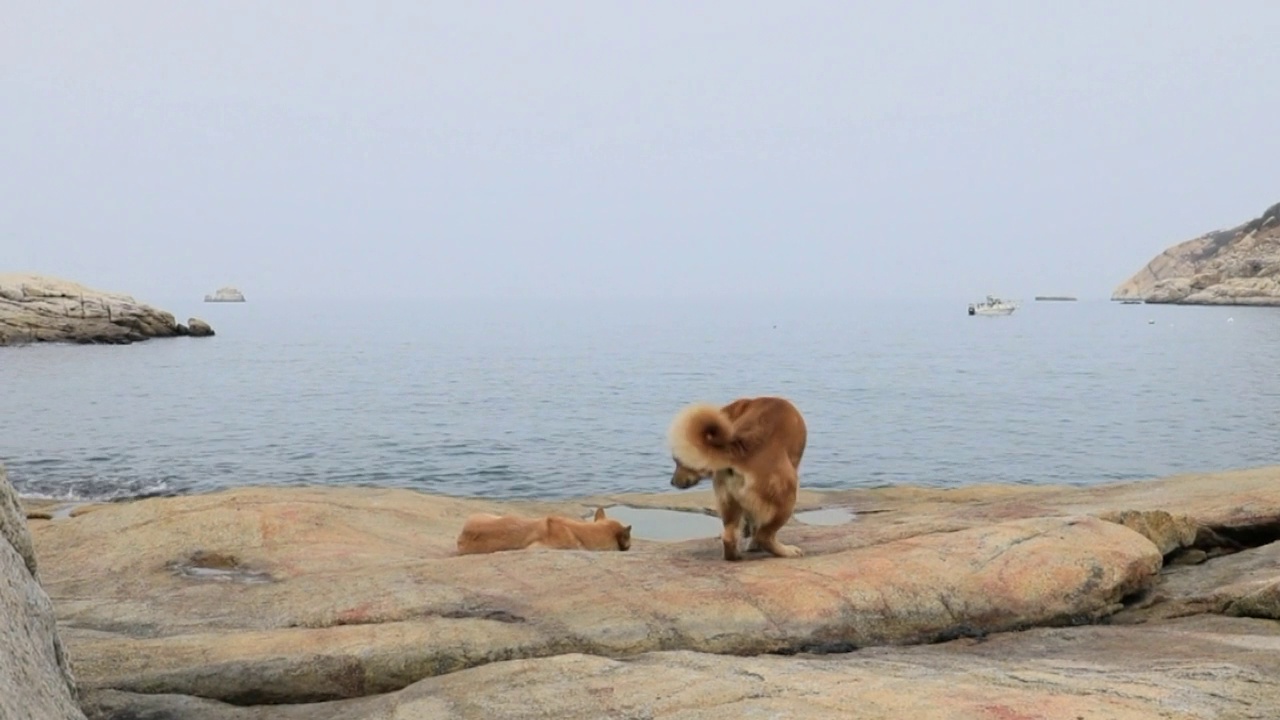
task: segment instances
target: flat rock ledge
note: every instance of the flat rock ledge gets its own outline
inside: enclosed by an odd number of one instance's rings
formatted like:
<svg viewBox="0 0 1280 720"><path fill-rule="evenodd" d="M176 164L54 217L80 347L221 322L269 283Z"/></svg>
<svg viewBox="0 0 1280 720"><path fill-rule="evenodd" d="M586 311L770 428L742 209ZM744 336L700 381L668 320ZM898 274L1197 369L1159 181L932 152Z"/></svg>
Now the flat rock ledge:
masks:
<svg viewBox="0 0 1280 720"><path fill-rule="evenodd" d="M801 508L844 507L857 513L854 521L833 527L791 522L781 534L807 551L804 558L783 560L756 554L737 564L722 561L715 536L671 543L646 540L641 522L631 552L530 551L458 557L453 540L468 512L586 513L598 503L707 512L712 499L706 490L589 498L555 503L493 502L366 488L243 488L204 495L87 506L70 515L29 507L32 526L36 549L89 718L544 718L684 718L761 716L886 718L1279 717L1280 709L1280 467L1082 488L995 486L950 490L896 489L801 493Z"/></svg>
<svg viewBox="0 0 1280 720"><path fill-rule="evenodd" d="M197 333L177 322L172 314L139 302L127 295L93 289L67 280L31 274L0 273L0 346L47 342L59 342L85 344L126 344L159 337L192 336L212 336L214 331L205 323L193 319L192 324L199 323Z"/></svg>

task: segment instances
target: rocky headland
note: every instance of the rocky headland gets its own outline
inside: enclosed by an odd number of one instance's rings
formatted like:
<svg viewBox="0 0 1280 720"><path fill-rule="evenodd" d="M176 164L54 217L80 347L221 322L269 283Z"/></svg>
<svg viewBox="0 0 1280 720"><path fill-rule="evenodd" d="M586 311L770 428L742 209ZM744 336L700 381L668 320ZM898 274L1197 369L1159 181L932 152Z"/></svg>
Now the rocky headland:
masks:
<svg viewBox="0 0 1280 720"><path fill-rule="evenodd" d="M529 551L457 557L453 542L468 512L588 514L595 506L678 510L704 521L713 504L709 490L585 498L561 503L494 502L371 488L243 488L201 495L68 507L32 500L25 507L35 551L87 717L211 720L426 718L900 718L1280 718L1280 467L1086 487L985 486L948 490L911 487L800 493L801 508L848 508L855 519L835 526L790 522L781 535L808 553L797 560L752 554L739 564L722 561L716 532L682 541L647 540L645 521L637 518L629 552ZM44 661L46 677L61 678L56 661ZM35 627L48 648L51 628Z"/></svg>
<svg viewBox="0 0 1280 720"><path fill-rule="evenodd" d="M32 274L0 273L0 346L41 342L61 342L85 344L125 344L154 338L190 335L200 337L215 334L208 324L192 317L185 326L177 322L172 314L139 302L127 295L93 289L68 280Z"/></svg>
<svg viewBox="0 0 1280 720"><path fill-rule="evenodd" d="M1149 303L1200 305L1280 305L1280 202L1264 210L1260 216L1233 228L1211 232L1176 245L1161 253L1136 274L1115 289L1112 300L1142 300Z"/></svg>

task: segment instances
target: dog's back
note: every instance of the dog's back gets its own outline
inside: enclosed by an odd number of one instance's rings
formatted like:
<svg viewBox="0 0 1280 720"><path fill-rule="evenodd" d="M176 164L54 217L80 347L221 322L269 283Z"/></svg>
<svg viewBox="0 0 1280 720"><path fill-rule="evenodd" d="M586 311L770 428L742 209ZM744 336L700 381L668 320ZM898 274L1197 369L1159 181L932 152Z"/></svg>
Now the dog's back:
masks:
<svg viewBox="0 0 1280 720"><path fill-rule="evenodd" d="M529 518L483 514L472 515L467 520L457 539L458 554L479 554L538 547L554 549L582 549L596 551L624 551L630 548L630 526L605 516L603 508L598 508L592 521L556 516Z"/></svg>
<svg viewBox="0 0 1280 720"><path fill-rule="evenodd" d="M582 549L594 551L627 551L630 546L630 527L616 520L604 517L599 510L595 521L587 521L555 516L547 518L548 526L548 534L545 540L536 541L535 544L560 549Z"/></svg>
<svg viewBox="0 0 1280 720"><path fill-rule="evenodd" d="M539 523L545 525L545 519L535 519L489 514L478 514L468 517L457 539L458 554L478 554L526 548L536 537Z"/></svg>
<svg viewBox="0 0 1280 720"><path fill-rule="evenodd" d="M766 450L780 442L793 468L798 470L807 442L807 427L802 415L791 401L781 397L765 396L763 397L738 399L725 406L722 410L732 423L734 438L746 447L757 451Z"/></svg>
<svg viewBox="0 0 1280 720"><path fill-rule="evenodd" d="M668 432L673 458L677 467L671 483L678 487L690 487L716 470L731 468L740 471L763 464L770 465L777 461L779 453L785 453L786 460L793 470L797 471L807 443L807 427L802 415L790 400L779 397L766 396L738 399L721 407L703 403L695 403L682 408L673 421Z"/></svg>

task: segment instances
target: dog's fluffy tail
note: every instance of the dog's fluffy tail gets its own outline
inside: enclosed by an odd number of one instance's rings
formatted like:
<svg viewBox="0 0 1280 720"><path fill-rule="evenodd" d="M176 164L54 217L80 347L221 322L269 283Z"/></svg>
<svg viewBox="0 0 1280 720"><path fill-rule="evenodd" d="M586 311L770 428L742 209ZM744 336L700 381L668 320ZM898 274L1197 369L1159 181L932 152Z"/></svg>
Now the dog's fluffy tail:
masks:
<svg viewBox="0 0 1280 720"><path fill-rule="evenodd" d="M732 466L733 456L732 452L734 440L732 423L719 407L706 403L696 403L685 406L677 413L669 428L668 439L673 456L681 463L689 467L701 470L726 468Z"/></svg>

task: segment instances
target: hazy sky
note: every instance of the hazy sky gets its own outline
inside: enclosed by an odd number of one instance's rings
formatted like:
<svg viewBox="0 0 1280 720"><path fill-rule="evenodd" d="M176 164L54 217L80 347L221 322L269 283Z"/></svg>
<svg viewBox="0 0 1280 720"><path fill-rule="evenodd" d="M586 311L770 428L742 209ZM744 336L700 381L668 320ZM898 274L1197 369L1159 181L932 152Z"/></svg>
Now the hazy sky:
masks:
<svg viewBox="0 0 1280 720"><path fill-rule="evenodd" d="M668 1L230 2L5 0L0 36L0 270L45 272L144 297L195 297L230 283L259 298L357 294L410 297L543 296L591 297L804 295L977 298L989 291L1018 296L1062 292L1101 298L1165 247L1208 230L1243 222L1279 200L1280 4L1273 0L821 2Z"/></svg>

